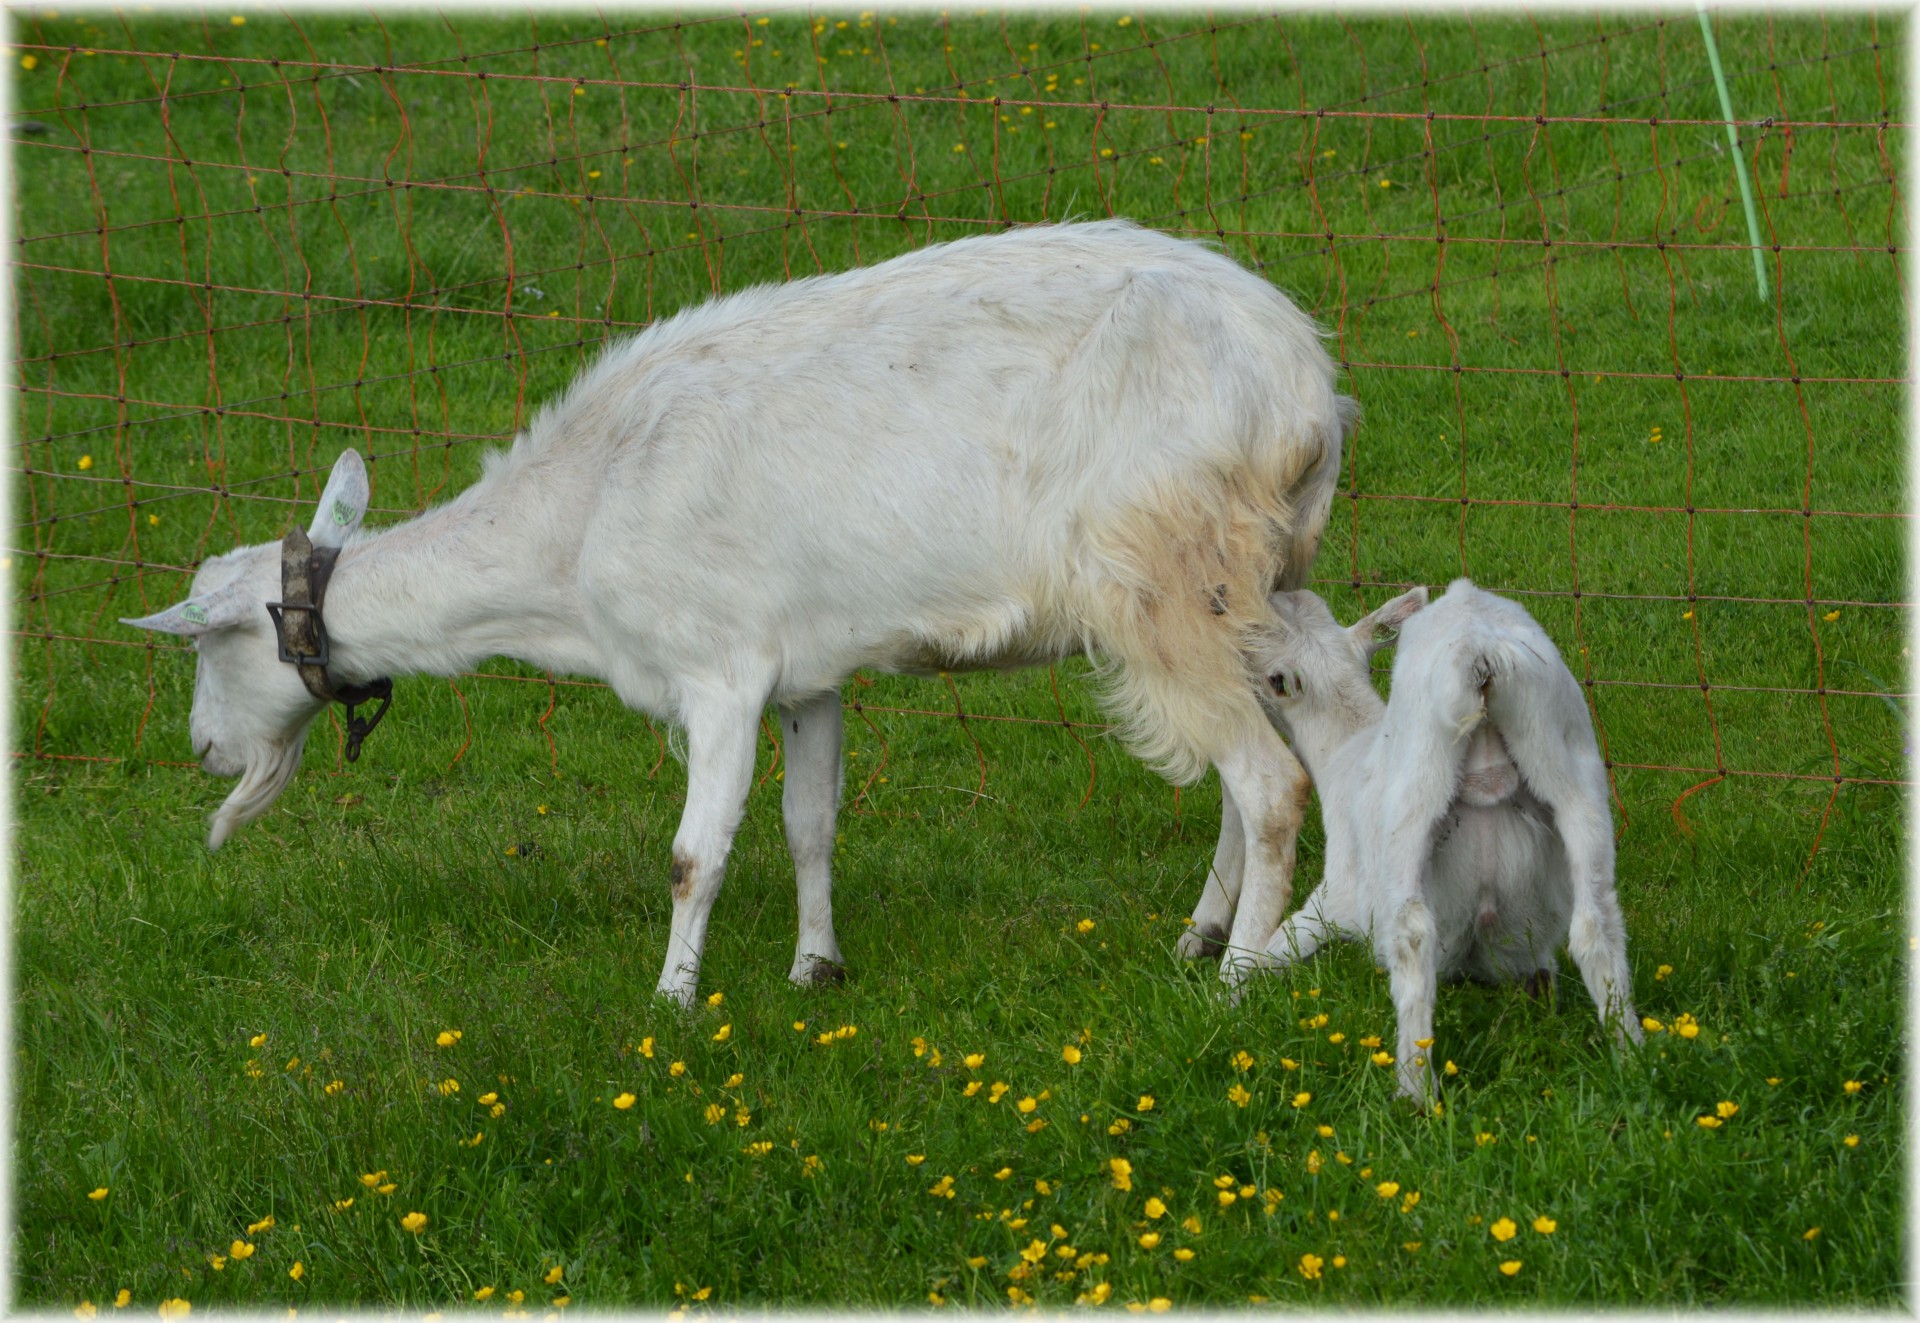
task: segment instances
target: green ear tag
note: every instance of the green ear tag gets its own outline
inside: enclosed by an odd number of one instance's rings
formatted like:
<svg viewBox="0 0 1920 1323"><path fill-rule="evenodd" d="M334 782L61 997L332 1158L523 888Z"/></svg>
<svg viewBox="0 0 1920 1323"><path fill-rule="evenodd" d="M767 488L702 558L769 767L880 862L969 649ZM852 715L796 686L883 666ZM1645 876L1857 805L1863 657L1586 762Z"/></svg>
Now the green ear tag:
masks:
<svg viewBox="0 0 1920 1323"><path fill-rule="evenodd" d="M205 607L196 603L188 602L181 607L180 613L183 618L189 622L198 625L205 625L208 620L208 614Z"/></svg>
<svg viewBox="0 0 1920 1323"><path fill-rule="evenodd" d="M342 499L337 498L333 505L332 516L333 521L336 525L344 527L350 524L353 518L353 512L350 506Z"/></svg>

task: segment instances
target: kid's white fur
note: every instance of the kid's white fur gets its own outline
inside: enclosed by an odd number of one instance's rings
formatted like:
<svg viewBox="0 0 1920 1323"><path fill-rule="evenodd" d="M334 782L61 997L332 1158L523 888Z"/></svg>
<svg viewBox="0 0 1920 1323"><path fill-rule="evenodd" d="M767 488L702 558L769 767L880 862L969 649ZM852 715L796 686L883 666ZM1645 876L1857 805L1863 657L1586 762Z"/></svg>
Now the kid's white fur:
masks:
<svg viewBox="0 0 1920 1323"><path fill-rule="evenodd" d="M1353 402L1340 396L1317 327L1272 286L1215 251L1119 222L1030 228L930 247L864 270L752 289L692 308L608 350L456 499L395 528L357 536L369 484L357 454L342 454L314 520L313 541L344 546L325 603L337 681L463 670L495 654L607 681L626 704L685 727L688 799L673 847L673 921L660 992L686 1002L694 995L708 919L750 784L760 713L777 704L788 755L783 805L800 888L796 981L838 970L829 867L841 778L839 687L857 667L910 672L1040 664L1080 651L1101 659L1108 702L1134 749L1178 781L1219 766L1228 810L1197 927L1249 956L1263 948L1289 898L1294 841L1304 810L1305 774L1264 717L1245 653L1274 587L1303 583L1324 526ZM213 820L211 848L264 811L292 776L316 703L276 653L263 601L279 597L277 544L217 556L200 569L190 601L134 624L195 636L200 653L191 731L205 768L243 778Z"/></svg>
<svg viewBox="0 0 1920 1323"><path fill-rule="evenodd" d="M1494 983L1551 974L1560 944L1565 941L1605 1024L1620 1038L1643 1039L1631 1001L1623 922L1614 886L1614 847L1606 775L1580 688L1547 635L1523 608L1460 579L1431 607L1424 588L1414 589L1343 630L1320 598L1308 592L1276 593L1271 634L1256 653L1269 680L1269 702L1318 789L1327 836L1324 879L1269 943L1261 964L1274 968L1308 957L1328 938L1371 940L1378 962L1389 971L1397 1017L1396 1076L1403 1095L1426 1097L1437 980L1465 976ZM1369 677L1369 658L1398 635L1389 698L1382 703Z"/></svg>

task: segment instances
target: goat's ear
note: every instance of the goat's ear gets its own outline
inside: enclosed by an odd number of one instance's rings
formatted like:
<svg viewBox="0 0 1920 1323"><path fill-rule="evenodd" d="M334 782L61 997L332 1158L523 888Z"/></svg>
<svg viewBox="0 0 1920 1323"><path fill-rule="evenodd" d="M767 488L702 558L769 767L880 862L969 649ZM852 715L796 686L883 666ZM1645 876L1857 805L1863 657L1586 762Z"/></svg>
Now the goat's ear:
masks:
<svg viewBox="0 0 1920 1323"><path fill-rule="evenodd" d="M319 505L308 531L309 540L314 547L341 547L349 535L358 529L367 511L370 499L370 485L365 465L356 450L346 449L338 458L319 500Z"/></svg>
<svg viewBox="0 0 1920 1323"><path fill-rule="evenodd" d="M1362 618L1349 628L1349 632L1364 654L1370 657L1376 652L1396 642L1402 624L1428 603L1428 591L1424 586L1415 588L1389 601Z"/></svg>
<svg viewBox="0 0 1920 1323"><path fill-rule="evenodd" d="M233 626L245 620L254 606L236 584L204 597L187 599L153 615L135 619L122 618L120 623L133 627L174 635L192 637Z"/></svg>

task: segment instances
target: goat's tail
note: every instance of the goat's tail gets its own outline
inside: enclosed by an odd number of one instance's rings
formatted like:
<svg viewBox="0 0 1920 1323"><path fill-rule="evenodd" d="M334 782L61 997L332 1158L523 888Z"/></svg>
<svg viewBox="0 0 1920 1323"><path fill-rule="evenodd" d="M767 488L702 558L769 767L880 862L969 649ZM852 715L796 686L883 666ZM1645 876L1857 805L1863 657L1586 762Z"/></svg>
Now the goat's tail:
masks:
<svg viewBox="0 0 1920 1323"><path fill-rule="evenodd" d="M1083 581L1092 595L1092 640L1106 659L1106 702L1134 753L1178 784L1195 782L1224 750L1241 742L1249 726L1266 722L1249 659L1271 625L1270 595L1275 589L1304 583L1324 530L1338 473L1343 429L1355 414L1344 399L1335 423L1291 451L1190 486L1167 486L1088 532L1082 547Z"/></svg>

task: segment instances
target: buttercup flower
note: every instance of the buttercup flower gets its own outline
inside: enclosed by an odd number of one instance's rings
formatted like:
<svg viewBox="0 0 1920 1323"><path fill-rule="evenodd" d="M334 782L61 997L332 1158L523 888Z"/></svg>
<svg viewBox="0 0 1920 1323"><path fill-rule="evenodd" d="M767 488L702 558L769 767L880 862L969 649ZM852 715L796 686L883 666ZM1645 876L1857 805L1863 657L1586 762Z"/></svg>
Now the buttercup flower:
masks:
<svg viewBox="0 0 1920 1323"><path fill-rule="evenodd" d="M1523 1263L1519 1260L1508 1260L1500 1263L1499 1268L1504 1275L1511 1277L1517 1275L1521 1270Z"/></svg>
<svg viewBox="0 0 1920 1323"><path fill-rule="evenodd" d="M1489 1231L1495 1240L1503 1243L1513 1238L1519 1227L1509 1218L1503 1216L1490 1225Z"/></svg>
<svg viewBox="0 0 1920 1323"><path fill-rule="evenodd" d="M614 1098L612 1104L616 1109L623 1110L630 1109L637 1100L635 1095L629 1092L622 1092Z"/></svg>
<svg viewBox="0 0 1920 1323"><path fill-rule="evenodd" d="M1532 1224L1533 1228L1537 1233L1545 1235L1554 1233L1557 1229L1557 1222L1551 1218L1543 1215L1536 1218Z"/></svg>
<svg viewBox="0 0 1920 1323"><path fill-rule="evenodd" d="M426 1227L429 1218L423 1213L415 1211L407 1214L400 1219L400 1223L403 1229L415 1234L421 1233Z"/></svg>

